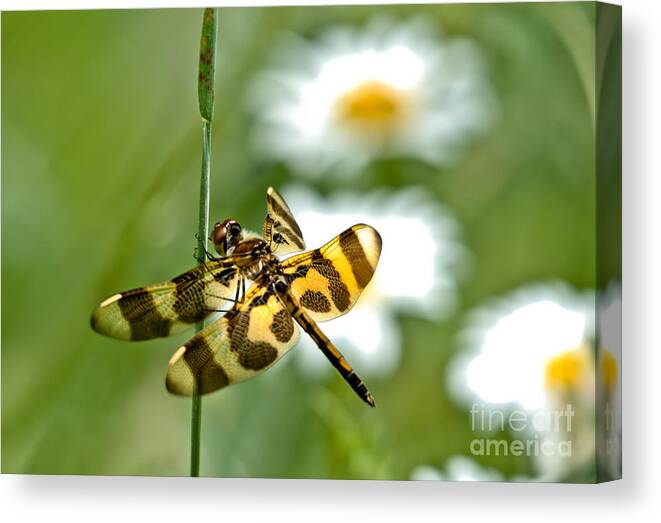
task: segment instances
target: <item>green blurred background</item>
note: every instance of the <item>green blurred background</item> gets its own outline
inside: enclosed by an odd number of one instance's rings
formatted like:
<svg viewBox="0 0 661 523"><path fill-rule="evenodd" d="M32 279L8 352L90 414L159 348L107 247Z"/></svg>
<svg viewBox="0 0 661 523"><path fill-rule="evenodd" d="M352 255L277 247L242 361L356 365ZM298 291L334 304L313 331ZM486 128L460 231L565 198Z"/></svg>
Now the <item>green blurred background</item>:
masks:
<svg viewBox="0 0 661 523"><path fill-rule="evenodd" d="M103 338L89 329L89 313L101 298L120 290L168 278L192 266L201 152L201 125L197 109L197 64L201 9L2 13L2 471L7 473L184 475L188 473L190 400L169 396L162 385L168 358L185 336L133 345ZM466 312L486 299L530 281L559 277L578 288L594 288L594 140L593 123L594 6L587 4L493 4L489 5L236 8L221 9L216 110L214 120L211 219L232 215L255 230L263 219L265 187L283 185L294 179L285 165L259 160L249 146L252 121L243 109L243 98L253 75L266 65L273 42L284 29L312 38L330 24L362 24L376 13L400 17L421 13L449 35L469 36L482 50L499 106L499 119L487 135L471 144L452 167L440 168L401 158L374 162L354 181L324 179L308 182L324 194L337 186L363 190L378 186L422 185L455 215L474 263L471 275L460 284L460 303L449 319L436 322L401 313L398 319L405 343L401 363L394 374L369 384L380 405L374 411L364 407L335 375L319 382L305 380L288 358L260 378L204 398L201 474L227 476L408 479L418 464L441 466L450 455L465 454L471 436L468 411L451 400L444 385L445 365L457 345L453 342ZM508 477L531 473L527 458L488 457L478 461Z"/></svg>

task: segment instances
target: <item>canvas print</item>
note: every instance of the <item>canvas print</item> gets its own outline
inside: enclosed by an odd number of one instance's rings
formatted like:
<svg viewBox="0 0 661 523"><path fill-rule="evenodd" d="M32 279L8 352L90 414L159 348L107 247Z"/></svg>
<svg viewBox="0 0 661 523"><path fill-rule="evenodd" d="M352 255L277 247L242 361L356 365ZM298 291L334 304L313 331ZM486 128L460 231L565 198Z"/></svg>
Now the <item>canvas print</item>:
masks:
<svg viewBox="0 0 661 523"><path fill-rule="evenodd" d="M178 9L3 12L2 22L2 473L593 483L621 478L621 8L594 2L546 3L249 7Z"/></svg>

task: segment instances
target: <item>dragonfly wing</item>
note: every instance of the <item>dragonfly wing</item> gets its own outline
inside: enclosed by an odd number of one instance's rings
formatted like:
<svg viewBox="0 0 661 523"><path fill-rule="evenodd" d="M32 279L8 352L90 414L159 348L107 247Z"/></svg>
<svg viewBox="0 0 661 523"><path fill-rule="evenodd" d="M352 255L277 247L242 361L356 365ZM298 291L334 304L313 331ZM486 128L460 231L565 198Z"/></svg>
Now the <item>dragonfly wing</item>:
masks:
<svg viewBox="0 0 661 523"><path fill-rule="evenodd" d="M143 340L168 336L181 331L202 320L223 306L226 300L234 297L239 276L238 270L229 257L217 260L212 260L201 266L196 267L168 281L115 294L102 302L93 312L91 319L91 326L95 331L108 336L125 340Z"/></svg>
<svg viewBox="0 0 661 523"><path fill-rule="evenodd" d="M267 215L263 223L263 236L275 254L284 254L301 251L305 249L305 244L301 230L288 206L280 194L270 186L267 192Z"/></svg>
<svg viewBox="0 0 661 523"><path fill-rule="evenodd" d="M305 309L314 321L326 321L344 314L350 310L372 278L380 256L382 243L379 233L373 228L364 224L357 224L344 231L321 248L306 252L286 259L281 264L291 292L301 307Z"/></svg>
<svg viewBox="0 0 661 523"><path fill-rule="evenodd" d="M201 394L207 394L231 384L240 382L258 375L270 367L290 350L299 339L299 332L289 313L277 295L267 287L256 283L251 286L241 304L237 304L224 316L206 327L177 350L170 361L166 381L167 390L174 394L189 396L196 391Z"/></svg>

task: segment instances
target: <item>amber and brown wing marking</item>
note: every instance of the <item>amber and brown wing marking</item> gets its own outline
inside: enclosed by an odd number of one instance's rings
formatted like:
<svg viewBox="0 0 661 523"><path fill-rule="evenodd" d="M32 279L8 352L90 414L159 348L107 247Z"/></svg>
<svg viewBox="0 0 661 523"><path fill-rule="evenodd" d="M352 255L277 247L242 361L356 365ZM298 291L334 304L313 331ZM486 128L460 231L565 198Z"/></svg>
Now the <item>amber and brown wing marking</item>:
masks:
<svg viewBox="0 0 661 523"><path fill-rule="evenodd" d="M312 339L318 347L345 380L361 399L373 407L375 406L375 400L365 384L342 354L329 339L319 328L308 312L295 299L288 290L280 293L280 297L285 306L295 320Z"/></svg>
<svg viewBox="0 0 661 523"><path fill-rule="evenodd" d="M227 386L256 376L274 364L295 345L299 338L299 332L290 315L276 294L266 287L256 283L248 291L243 302L234 307L223 317L206 327L176 351L170 361L166 381L167 390L174 394L189 396L196 390L201 394L206 394Z"/></svg>
<svg viewBox="0 0 661 523"><path fill-rule="evenodd" d="M91 327L97 332L115 338L127 340L143 340L172 335L189 327L222 307L226 299L232 299L235 293L238 277L238 270L229 259L208 261L205 265L194 268L168 281L161 283L115 294L102 302L93 312L91 319Z"/></svg>
<svg viewBox="0 0 661 523"><path fill-rule="evenodd" d="M270 186L267 192L267 214L263 223L263 236L273 252L277 254L284 254L301 251L305 249L305 244L301 230L288 206L280 194Z"/></svg>
<svg viewBox="0 0 661 523"><path fill-rule="evenodd" d="M374 274L381 252L381 237L375 229L366 224L357 224L344 231L321 248L294 256L283 261L282 268L289 285L291 294L295 297L299 305L306 310L314 321L325 321L339 316L350 310Z"/></svg>

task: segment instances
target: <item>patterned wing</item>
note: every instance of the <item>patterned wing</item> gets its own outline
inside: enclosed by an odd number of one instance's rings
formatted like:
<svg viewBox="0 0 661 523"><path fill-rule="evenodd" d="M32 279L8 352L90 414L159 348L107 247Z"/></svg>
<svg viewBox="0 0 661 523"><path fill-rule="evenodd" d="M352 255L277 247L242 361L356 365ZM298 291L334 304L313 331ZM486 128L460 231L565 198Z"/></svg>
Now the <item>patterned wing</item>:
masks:
<svg viewBox="0 0 661 523"><path fill-rule="evenodd" d="M354 304L373 276L380 256L382 242L379 233L369 225L357 224L346 230L319 249L300 254L284 260L281 264L292 295L297 299L300 306L307 310L312 319L316 321L330 320L347 312Z"/></svg>
<svg viewBox="0 0 661 523"><path fill-rule="evenodd" d="M284 254L301 251L305 249L305 245L302 233L288 206L280 194L270 186L267 192L267 213L263 225L263 236L269 245L272 251L277 254Z"/></svg>
<svg viewBox="0 0 661 523"><path fill-rule="evenodd" d="M256 282L250 288L241 304L237 304L227 314L205 328L179 348L170 360L166 381L167 390L173 394L189 396L196 390L201 394L207 394L229 385L254 377L270 367L293 347L299 339L299 332L287 310L274 292Z"/></svg>
<svg viewBox="0 0 661 523"><path fill-rule="evenodd" d="M233 298L238 280L238 271L231 257L209 261L205 265L196 267L168 281L115 294L102 302L94 311L91 318L91 326L95 331L108 336L125 340L143 340L172 335L183 330L200 321L222 307L225 300Z"/></svg>

